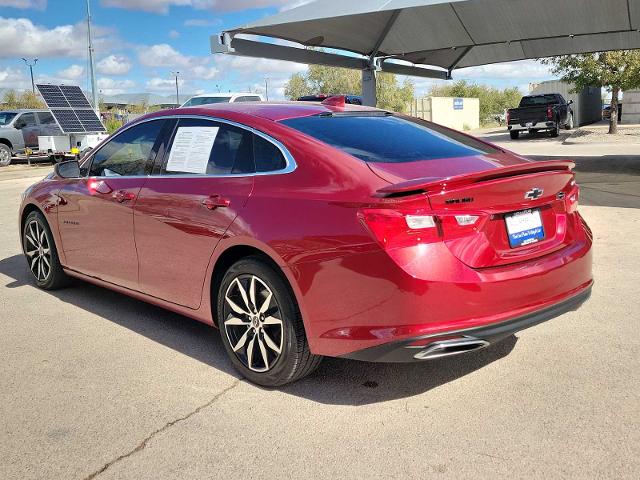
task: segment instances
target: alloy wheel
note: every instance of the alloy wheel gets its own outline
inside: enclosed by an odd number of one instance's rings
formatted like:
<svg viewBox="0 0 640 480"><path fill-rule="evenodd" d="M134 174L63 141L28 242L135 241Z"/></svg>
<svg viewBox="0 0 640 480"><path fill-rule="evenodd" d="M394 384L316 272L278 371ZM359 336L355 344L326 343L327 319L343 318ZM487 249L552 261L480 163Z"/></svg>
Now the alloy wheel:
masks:
<svg viewBox="0 0 640 480"><path fill-rule="evenodd" d="M255 275L240 275L232 280L225 293L224 306L224 329L232 349L236 356L244 366L255 372L266 372L274 366L282 354L284 338L284 326L280 309L276 298L266 282Z"/></svg>
<svg viewBox="0 0 640 480"><path fill-rule="evenodd" d="M10 164L11 162L11 152L8 150L4 148L0 149L0 166L6 166Z"/></svg>
<svg viewBox="0 0 640 480"><path fill-rule="evenodd" d="M44 282L50 276L52 263L51 250L44 227L38 221L34 220L27 225L25 232L25 253L28 259L30 269L38 281Z"/></svg>

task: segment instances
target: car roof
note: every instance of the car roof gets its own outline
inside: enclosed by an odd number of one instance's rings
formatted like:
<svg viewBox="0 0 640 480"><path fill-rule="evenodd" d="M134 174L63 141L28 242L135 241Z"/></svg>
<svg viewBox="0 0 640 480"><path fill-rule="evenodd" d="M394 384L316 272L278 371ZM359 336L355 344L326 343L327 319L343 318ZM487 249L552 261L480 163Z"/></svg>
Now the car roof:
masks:
<svg viewBox="0 0 640 480"><path fill-rule="evenodd" d="M5 110L0 110L0 113L6 113L4 112L11 113L24 113L37 112L35 113L43 112L47 112L50 110L44 109L7 109Z"/></svg>
<svg viewBox="0 0 640 480"><path fill-rule="evenodd" d="M376 108L356 105L346 104L342 106L326 105L321 103L299 102L258 102L254 103L231 103L204 105L195 107L178 108L171 111L170 115L178 115L193 114L209 116L214 116L218 115L222 116L226 113L243 114L275 121L279 121L287 119L316 115L326 113L383 111Z"/></svg>

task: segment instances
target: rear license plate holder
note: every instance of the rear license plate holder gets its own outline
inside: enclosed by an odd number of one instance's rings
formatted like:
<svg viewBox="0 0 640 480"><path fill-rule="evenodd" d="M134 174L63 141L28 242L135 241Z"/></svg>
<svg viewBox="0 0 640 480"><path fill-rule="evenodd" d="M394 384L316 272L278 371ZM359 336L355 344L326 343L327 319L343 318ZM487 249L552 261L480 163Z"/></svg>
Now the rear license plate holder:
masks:
<svg viewBox="0 0 640 480"><path fill-rule="evenodd" d="M530 209L511 213L505 215L505 221L508 238L511 248L516 248L537 243L544 240L545 236L540 209Z"/></svg>

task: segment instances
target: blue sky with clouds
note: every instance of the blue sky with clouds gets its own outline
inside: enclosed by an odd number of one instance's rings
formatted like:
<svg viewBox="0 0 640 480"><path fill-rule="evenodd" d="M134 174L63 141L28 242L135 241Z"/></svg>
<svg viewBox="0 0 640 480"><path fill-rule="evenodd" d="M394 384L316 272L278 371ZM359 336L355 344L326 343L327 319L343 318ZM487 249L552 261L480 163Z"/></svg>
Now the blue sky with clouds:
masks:
<svg viewBox="0 0 640 480"><path fill-rule="evenodd" d="M222 90L240 91L250 89L260 91L264 88L264 78L268 76L272 95L282 96L284 84L291 74L304 70L306 66L293 63L236 57L210 55L209 36L223 29L244 24L293 6L298 0L91 0L99 87L103 95L146 92L170 94L175 90L170 71L180 70L182 91L193 93ZM85 0L0 0L0 88L30 88L28 71L20 57L39 57L36 74L39 81L75 84L87 89L86 16ZM497 86L517 86L526 91L529 82L550 79L547 68L531 61L526 61L461 70L454 77ZM415 79L418 93L427 90L432 81L425 79Z"/></svg>

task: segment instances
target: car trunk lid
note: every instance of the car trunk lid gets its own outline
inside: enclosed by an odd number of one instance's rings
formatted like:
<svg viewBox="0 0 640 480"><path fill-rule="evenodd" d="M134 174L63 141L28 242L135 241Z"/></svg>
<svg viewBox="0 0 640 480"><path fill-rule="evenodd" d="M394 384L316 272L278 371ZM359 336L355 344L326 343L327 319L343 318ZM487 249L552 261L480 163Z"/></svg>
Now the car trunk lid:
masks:
<svg viewBox="0 0 640 480"><path fill-rule="evenodd" d="M464 160L468 171L461 174L460 162L451 162L456 166L455 175L444 177L433 176L438 168L428 170L430 176L421 178L415 164L369 164L372 170L389 181L397 182L377 190L376 196L403 202L415 202L417 197L425 195L437 221L441 238L452 253L464 263L473 268L488 268L532 259L559 250L571 242L570 215L575 209L578 193L572 170L574 164L569 161L530 162L511 155L511 159L484 157ZM520 233L518 224L525 216L537 223L528 227L542 229L522 244L516 240L530 233L525 222ZM510 231L507 226L507 217L518 212L525 212L510 222Z"/></svg>

